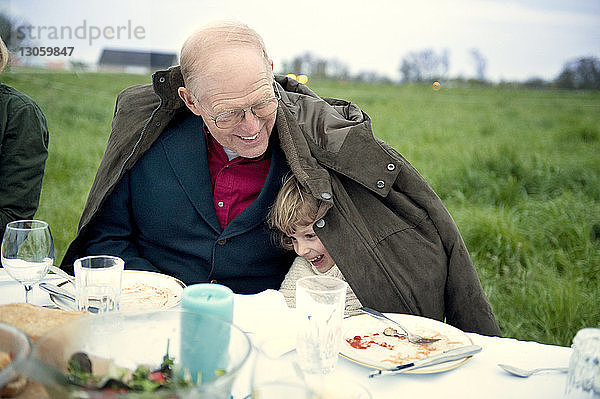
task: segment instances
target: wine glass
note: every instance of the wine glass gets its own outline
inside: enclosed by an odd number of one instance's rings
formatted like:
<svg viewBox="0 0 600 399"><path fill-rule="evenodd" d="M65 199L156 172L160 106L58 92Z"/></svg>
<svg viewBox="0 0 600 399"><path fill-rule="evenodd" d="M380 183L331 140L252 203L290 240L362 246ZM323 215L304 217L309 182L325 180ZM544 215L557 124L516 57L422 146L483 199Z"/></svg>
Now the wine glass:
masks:
<svg viewBox="0 0 600 399"><path fill-rule="evenodd" d="M29 296L34 284L36 284L46 276L54 260L54 243L47 223L39 220L18 220L7 224L1 247L1 262L7 273L14 279L22 284L25 288L25 301L29 304Z"/></svg>
<svg viewBox="0 0 600 399"><path fill-rule="evenodd" d="M269 346L278 346L277 342L267 341L261 345L256 345L256 355L251 384L252 388L251 394L243 399L360 399L372 399L372 395L366 387L359 383L334 372L323 374L304 373L298 363L298 355L294 352L281 356L270 350Z"/></svg>

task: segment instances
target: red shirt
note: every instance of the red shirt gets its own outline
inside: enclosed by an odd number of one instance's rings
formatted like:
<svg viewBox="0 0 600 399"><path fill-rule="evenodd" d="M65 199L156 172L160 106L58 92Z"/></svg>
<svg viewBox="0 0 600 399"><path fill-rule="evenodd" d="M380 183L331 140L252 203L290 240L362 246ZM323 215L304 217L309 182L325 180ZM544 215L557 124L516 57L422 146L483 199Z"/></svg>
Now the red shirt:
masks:
<svg viewBox="0 0 600 399"><path fill-rule="evenodd" d="M269 149L262 156L250 159L239 156L229 161L223 147L205 129L208 149L208 163L213 189L213 201L216 214L222 229L223 229L240 213L258 197L261 191L270 167L271 158Z"/></svg>

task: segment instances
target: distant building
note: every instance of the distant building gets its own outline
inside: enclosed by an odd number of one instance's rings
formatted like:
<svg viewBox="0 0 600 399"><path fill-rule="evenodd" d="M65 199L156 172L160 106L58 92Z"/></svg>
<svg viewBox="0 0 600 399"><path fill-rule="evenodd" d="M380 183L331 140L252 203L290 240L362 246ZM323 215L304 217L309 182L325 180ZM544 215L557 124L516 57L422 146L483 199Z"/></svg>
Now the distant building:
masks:
<svg viewBox="0 0 600 399"><path fill-rule="evenodd" d="M110 49L103 49L98 65L99 70L115 72L128 72L149 73L176 65L178 61L176 53L145 51L141 50L139 51Z"/></svg>

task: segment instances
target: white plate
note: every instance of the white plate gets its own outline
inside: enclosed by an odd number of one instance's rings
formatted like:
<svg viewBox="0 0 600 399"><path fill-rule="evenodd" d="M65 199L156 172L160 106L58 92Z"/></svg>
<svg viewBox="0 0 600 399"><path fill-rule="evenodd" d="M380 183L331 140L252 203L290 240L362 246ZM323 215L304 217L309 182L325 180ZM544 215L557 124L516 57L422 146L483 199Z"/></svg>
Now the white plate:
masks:
<svg viewBox="0 0 600 399"><path fill-rule="evenodd" d="M178 305L181 301L182 292L186 285L176 278L163 274L145 271L127 270L123 272L122 285L121 310L132 312L160 310L168 309ZM51 301L59 307L66 310L76 310L74 302L52 294L50 296ZM71 292L75 297L75 287L67 281L57 285Z"/></svg>
<svg viewBox="0 0 600 399"><path fill-rule="evenodd" d="M388 317L401 323L413 332L426 337L441 338L437 342L427 345L418 345L410 343L404 338L384 336L383 332L385 328L390 327L401 330L392 323L378 320L366 314L361 314L344 319L342 348L340 354L350 360L365 366L377 369L387 369L440 353L448 349L472 344L471 339L462 331L450 325L435 320L413 315L386 313ZM442 372L458 367L470 359L470 357L464 359L407 371L407 373L421 374Z"/></svg>

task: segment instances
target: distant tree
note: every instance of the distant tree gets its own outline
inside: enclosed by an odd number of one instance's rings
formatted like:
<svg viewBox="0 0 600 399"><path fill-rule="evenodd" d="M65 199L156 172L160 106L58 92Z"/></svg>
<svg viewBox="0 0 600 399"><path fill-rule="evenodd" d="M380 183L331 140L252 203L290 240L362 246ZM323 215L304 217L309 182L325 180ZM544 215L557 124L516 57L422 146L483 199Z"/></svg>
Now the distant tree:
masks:
<svg viewBox="0 0 600 399"><path fill-rule="evenodd" d="M473 47L470 52L471 57L473 61L475 69L475 78L481 81L486 81L486 76L487 60L479 50Z"/></svg>
<svg viewBox="0 0 600 399"><path fill-rule="evenodd" d="M25 37L21 37L16 34L16 27L17 23L7 15L3 13L0 13L0 35L9 50L13 51L19 47L26 45L29 39Z"/></svg>
<svg viewBox="0 0 600 399"><path fill-rule="evenodd" d="M575 60L567 62L558 76L554 81L554 85L557 87L567 89L600 89L600 60L596 57L582 57Z"/></svg>
<svg viewBox="0 0 600 399"><path fill-rule="evenodd" d="M331 59L333 60L328 61L327 70L327 77L330 77L340 79L349 79L349 70L347 65L336 59Z"/></svg>
<svg viewBox="0 0 600 399"><path fill-rule="evenodd" d="M521 86L525 88L536 89L545 88L549 85L548 84L545 80L539 77L532 77L523 82Z"/></svg>
<svg viewBox="0 0 600 399"><path fill-rule="evenodd" d="M444 50L440 55L430 49L420 51L412 52L403 57L399 70L401 76L402 82L425 82L440 79L445 77L449 68L449 56L448 50Z"/></svg>
<svg viewBox="0 0 600 399"><path fill-rule="evenodd" d="M310 52L306 52L293 58L290 62L283 62L283 73L305 74L313 78L335 78L348 79L348 69L346 65L336 60L330 60L317 57Z"/></svg>
<svg viewBox="0 0 600 399"><path fill-rule="evenodd" d="M372 71L361 71L354 75L353 79L360 82L373 83L391 83L391 80L387 77L376 72Z"/></svg>

